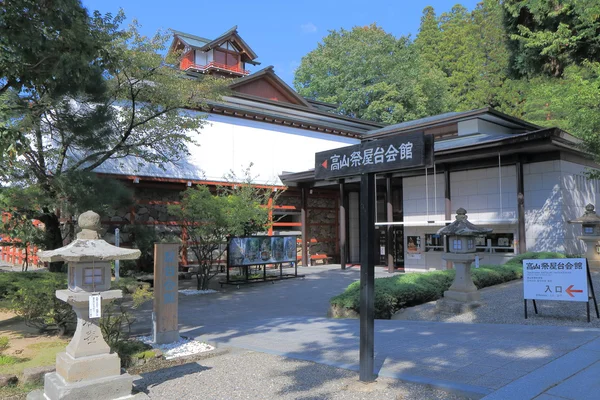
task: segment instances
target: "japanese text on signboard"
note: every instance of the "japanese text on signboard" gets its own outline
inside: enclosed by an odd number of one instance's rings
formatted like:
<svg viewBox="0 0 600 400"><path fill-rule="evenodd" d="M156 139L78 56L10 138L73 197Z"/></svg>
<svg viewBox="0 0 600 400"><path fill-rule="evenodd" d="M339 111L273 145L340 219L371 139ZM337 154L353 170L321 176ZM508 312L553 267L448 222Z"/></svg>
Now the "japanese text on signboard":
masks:
<svg viewBox="0 0 600 400"><path fill-rule="evenodd" d="M584 258L576 258L574 259L535 259L523 260L523 269L524 299L543 300L582 301L588 302L587 264Z"/></svg>
<svg viewBox="0 0 600 400"><path fill-rule="evenodd" d="M178 284L177 280L178 278L176 275L178 264L177 256L175 251L171 250L165 252L165 265L164 269L165 273L165 278L163 284L163 298L164 304L174 303L177 295Z"/></svg>
<svg viewBox="0 0 600 400"><path fill-rule="evenodd" d="M425 162L425 151L424 137L422 133L408 135L366 142L356 145L318 153L316 155L315 178L328 178L372 172L379 172L410 167L422 166Z"/></svg>

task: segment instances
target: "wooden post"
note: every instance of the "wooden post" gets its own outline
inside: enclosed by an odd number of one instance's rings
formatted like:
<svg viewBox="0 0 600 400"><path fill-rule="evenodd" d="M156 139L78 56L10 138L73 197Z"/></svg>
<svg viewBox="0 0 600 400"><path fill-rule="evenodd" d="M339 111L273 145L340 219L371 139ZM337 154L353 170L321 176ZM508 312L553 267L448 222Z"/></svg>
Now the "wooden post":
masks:
<svg viewBox="0 0 600 400"><path fill-rule="evenodd" d="M308 246L307 219L307 193L308 189L305 187L301 187L301 229L302 251L302 262L305 267L310 265L309 259Z"/></svg>
<svg viewBox="0 0 600 400"><path fill-rule="evenodd" d="M347 254L346 231L347 227L346 216L346 203L345 182L342 178L339 183L340 194L339 211L339 245L340 257L341 269L346 269L347 259Z"/></svg>
<svg viewBox="0 0 600 400"><path fill-rule="evenodd" d="M268 225L269 223L268 232L268 236L273 236L273 202L272 193L270 197L269 197L267 206L268 210Z"/></svg>
<svg viewBox="0 0 600 400"><path fill-rule="evenodd" d="M386 227L386 247L387 261L388 273L393 273L395 269L393 250L393 228L391 224L393 221L393 214L392 191L392 178L388 175L386 178L386 215L388 224Z"/></svg>
<svg viewBox="0 0 600 400"><path fill-rule="evenodd" d="M361 259L360 278L360 327L359 376L361 382L372 382L375 378L373 373L374 365L374 291L375 219L375 176L373 172L361 175L360 208L360 255Z"/></svg>
<svg viewBox="0 0 600 400"><path fill-rule="evenodd" d="M524 184L523 169L523 165L521 161L516 163L517 183L517 196L518 218L519 249L519 253L523 254L527 251L526 240L525 218L524 199Z"/></svg>
<svg viewBox="0 0 600 400"><path fill-rule="evenodd" d="M452 212L451 191L450 172L446 167L444 171L445 198L445 220L448 221L452 218ZM453 265L451 261L446 261L446 269L452 269ZM449 225L448 223L445 225Z"/></svg>
<svg viewBox="0 0 600 400"><path fill-rule="evenodd" d="M179 340L178 321L178 264L179 244L175 243L156 243L154 254L154 304L152 317L153 323L153 341L158 344L171 343Z"/></svg>

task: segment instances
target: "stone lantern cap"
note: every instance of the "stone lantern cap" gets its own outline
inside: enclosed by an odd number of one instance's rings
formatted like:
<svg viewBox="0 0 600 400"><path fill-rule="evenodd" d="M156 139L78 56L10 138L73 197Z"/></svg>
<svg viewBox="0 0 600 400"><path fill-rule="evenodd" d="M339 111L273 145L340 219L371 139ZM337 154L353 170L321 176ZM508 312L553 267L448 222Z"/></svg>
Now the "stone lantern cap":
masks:
<svg viewBox="0 0 600 400"><path fill-rule="evenodd" d="M595 211L594 205L588 204L585 208L585 213L580 217L576 219L568 221L570 223L590 225L600 225L600 218Z"/></svg>
<svg viewBox="0 0 600 400"><path fill-rule="evenodd" d="M57 262L61 261L70 262L103 261L139 259L141 252L137 249L127 249L114 246L101 239L99 234L100 226L100 216L91 210L79 215L78 224L83 231L77 234L77 239L66 246L54 250L37 252L40 260L47 262Z"/></svg>
<svg viewBox="0 0 600 400"><path fill-rule="evenodd" d="M478 236L492 232L492 229L479 227L469 222L466 215L467 211L463 208L459 208L457 211L456 220L449 225L440 229L437 233L438 235L459 236Z"/></svg>

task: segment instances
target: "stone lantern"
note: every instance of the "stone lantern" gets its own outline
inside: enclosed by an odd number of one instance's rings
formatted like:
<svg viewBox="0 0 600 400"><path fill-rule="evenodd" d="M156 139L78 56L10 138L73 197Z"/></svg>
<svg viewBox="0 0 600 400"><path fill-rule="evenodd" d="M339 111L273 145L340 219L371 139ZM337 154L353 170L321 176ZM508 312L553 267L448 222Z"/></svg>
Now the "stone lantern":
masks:
<svg viewBox="0 0 600 400"><path fill-rule="evenodd" d="M75 334L63 353L59 353L56 358L56 372L46 374L44 380L44 391L39 390L29 393L28 399L64 400L71 399L122 399L135 398L131 394L133 377L126 373L121 375L120 360L116 353L110 353L110 348L103 338L99 325L99 318L90 318L90 295L101 296L97 304L98 308L112 300L123 297L121 290L110 290L111 278L111 261L121 259L137 259L141 254L139 250L119 248L111 245L99 237L100 223L99 215L89 210L79 217L78 223L82 231L77 234L77 239L66 246L52 251L44 251L37 253L42 261L51 262L63 261L68 263L68 290L56 290L56 297L72 306L77 316L77 325Z"/></svg>
<svg viewBox="0 0 600 400"><path fill-rule="evenodd" d="M600 245L598 244L600 240L600 217L596 214L594 205L588 204L585 208L585 213L579 218L569 221L569 223L580 224L582 225L582 234L576 238L585 242L587 248L585 256L587 258L589 266L600 268Z"/></svg>
<svg viewBox="0 0 600 400"><path fill-rule="evenodd" d="M479 306L480 295L472 280L471 273L471 265L476 257L476 248L475 237L489 233L493 230L491 229L478 227L468 221L465 208L459 208L457 211L456 220L451 224L441 229L436 233L439 235L446 235L448 238L448 250L441 258L447 261L452 261L456 272L454 280L450 288L444 292L444 298L438 301L436 305L439 311L445 312L460 313L464 312Z"/></svg>

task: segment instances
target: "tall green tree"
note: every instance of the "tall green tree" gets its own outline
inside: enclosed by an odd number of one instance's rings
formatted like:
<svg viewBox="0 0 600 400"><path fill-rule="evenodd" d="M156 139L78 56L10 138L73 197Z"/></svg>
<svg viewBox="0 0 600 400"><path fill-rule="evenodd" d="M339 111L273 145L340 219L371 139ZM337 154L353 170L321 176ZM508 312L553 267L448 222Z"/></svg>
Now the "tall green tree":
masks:
<svg viewBox="0 0 600 400"><path fill-rule="evenodd" d="M488 106L510 110L504 99L513 95L507 92L515 88L511 85L506 85L508 62L508 50L506 44L506 37L502 23L503 9L497 0L484 0L471 12L461 5L456 5L448 12L442 13L436 24L433 20L434 16L432 9L426 8L417 40L421 55L431 60L430 63L444 71L452 98L456 100L455 110L467 110ZM433 36L434 40L422 40L423 35L426 39ZM436 26L440 33L435 32Z"/></svg>
<svg viewBox="0 0 600 400"><path fill-rule="evenodd" d="M31 210L35 218L43 222L46 229L45 246L50 249L60 247L63 243L59 220L65 189L70 181L92 171L108 160L120 160L133 155L140 161L160 165L168 161L175 161L188 154L187 148L193 141L187 132L200 129L204 122L204 114L197 112L188 112L181 109L201 109L206 99L218 97L226 82L207 77L195 80L185 79L175 66L176 55L164 56L170 36L159 32L151 38L140 35L136 23L124 30L119 27L124 15L90 16L78 1L42 2L47 8L37 7L27 0L16 0L5 4L0 22L0 33L15 29L14 22L8 17L33 8L37 14L21 22L42 42L31 45L25 37L18 35L3 37L3 45L10 50L7 62L0 62L0 80L3 90L0 100L0 130L3 136L0 161L0 180L23 190L33 188L40 194ZM41 54L38 63L46 68L26 68L16 75L11 69L11 60L25 60L29 66L39 50ZM57 50L54 40L64 41L63 53L71 52L68 61L49 59ZM70 197L74 202L86 196L74 195L71 190Z"/></svg>
<svg viewBox="0 0 600 400"><path fill-rule="evenodd" d="M434 68L441 69L440 48L442 37L442 33L440 27L440 22L432 6L427 6L423 11L419 31L415 40L415 44L421 61L428 64L429 68Z"/></svg>
<svg viewBox="0 0 600 400"><path fill-rule="evenodd" d="M583 139L585 148L597 157L600 163L600 3L595 1L573 0L556 1L526 0L507 0L503 2L505 17L505 28L510 37L510 65L512 73L527 83L530 92L525 103L525 117L535 123L546 126L557 126Z"/></svg>
<svg viewBox="0 0 600 400"><path fill-rule="evenodd" d="M518 76L530 77L540 74L545 74L556 77L561 77L567 65L580 64L585 60L596 61L600 60L600 3L596 1L578 0L504 0L506 32L510 35L511 65L512 72Z"/></svg>
<svg viewBox="0 0 600 400"><path fill-rule="evenodd" d="M447 98L441 74L429 71L419 60L415 46L405 37L397 38L375 25L355 27L351 30L331 31L316 48L305 56L295 74L294 84L300 95L319 100L339 104L338 112L345 115L388 123L396 123L446 111L447 106L446 102Z"/></svg>

